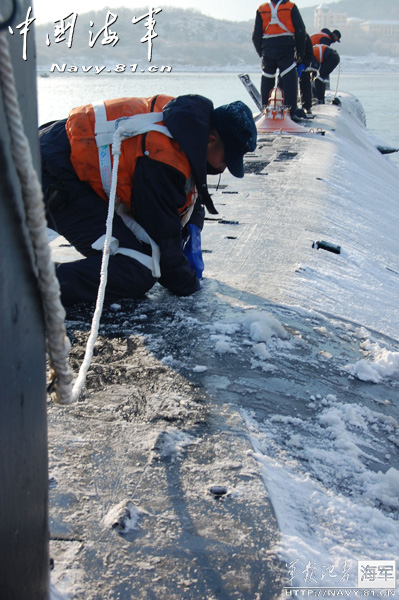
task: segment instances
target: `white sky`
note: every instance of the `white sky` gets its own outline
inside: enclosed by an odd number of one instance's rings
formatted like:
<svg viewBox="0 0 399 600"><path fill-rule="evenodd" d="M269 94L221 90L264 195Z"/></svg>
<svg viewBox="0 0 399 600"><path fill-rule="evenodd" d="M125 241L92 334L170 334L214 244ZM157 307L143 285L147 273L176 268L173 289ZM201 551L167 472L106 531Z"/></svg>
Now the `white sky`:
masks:
<svg viewBox="0 0 399 600"><path fill-rule="evenodd" d="M33 13L37 20L37 24L55 20L67 16L70 12L82 13L92 10L100 10L104 8L116 9L120 6L124 5L132 8L133 14L135 8L141 8L148 5L145 0L136 2L126 2L115 0L110 4L102 0L32 0ZM151 6L165 10L170 6L181 8L192 8L200 10L204 14L217 18L228 18L232 20L246 20L254 18L257 9L261 2L245 3L239 0L196 0L170 0L165 3L152 3ZM318 0L296 0L296 4L300 8L319 4Z"/></svg>

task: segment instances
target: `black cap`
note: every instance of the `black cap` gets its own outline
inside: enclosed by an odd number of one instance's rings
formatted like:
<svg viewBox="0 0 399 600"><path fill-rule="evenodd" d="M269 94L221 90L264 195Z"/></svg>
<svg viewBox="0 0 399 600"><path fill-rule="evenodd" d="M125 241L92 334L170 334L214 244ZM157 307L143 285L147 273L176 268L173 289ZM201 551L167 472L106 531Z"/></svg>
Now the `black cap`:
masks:
<svg viewBox="0 0 399 600"><path fill-rule="evenodd" d="M221 106L213 110L213 123L217 130L225 146L225 160L228 168L232 175L239 178L244 177L244 169L243 158L246 153L256 150L257 132L252 113L248 106L240 101L236 101L229 104Z"/></svg>
<svg viewBox="0 0 399 600"><path fill-rule="evenodd" d="M337 40L340 44L341 34L339 30L338 30L333 30L333 35L334 35L339 39Z"/></svg>

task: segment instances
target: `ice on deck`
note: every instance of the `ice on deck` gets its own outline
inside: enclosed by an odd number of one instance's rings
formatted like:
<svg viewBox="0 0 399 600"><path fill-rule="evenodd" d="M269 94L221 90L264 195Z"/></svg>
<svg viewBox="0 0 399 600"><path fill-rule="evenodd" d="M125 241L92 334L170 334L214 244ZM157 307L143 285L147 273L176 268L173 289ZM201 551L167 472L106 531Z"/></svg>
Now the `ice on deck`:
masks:
<svg viewBox="0 0 399 600"><path fill-rule="evenodd" d="M356 560L388 559L399 554L397 510L399 471L398 377L399 335L398 168L376 150L363 124L362 108L354 97L340 93L341 105L315 106L314 132L301 135L260 134L257 151L247 157L245 178L240 181L225 173L217 190L217 178L210 178L218 215L207 218L203 233L205 272L201 291L190 298L175 298L157 285L142 302L121 302L117 310L107 307L89 389L75 409L49 408L50 472L55 484L50 491L55 585L75 598L117 597L127 592L144 599L149 588L160 597L179 598L260 597L279 598L283 585L303 585L307 563L314 565L313 578L323 588L356 587ZM126 506L134 526L124 535L103 524ZM86 323L78 311L69 314L69 328L74 334L77 358ZM342 246L340 255L312 248L312 242L323 240ZM52 241L56 259L71 250ZM209 490L216 485L227 493L216 499ZM348 578L339 582L346 566Z"/></svg>

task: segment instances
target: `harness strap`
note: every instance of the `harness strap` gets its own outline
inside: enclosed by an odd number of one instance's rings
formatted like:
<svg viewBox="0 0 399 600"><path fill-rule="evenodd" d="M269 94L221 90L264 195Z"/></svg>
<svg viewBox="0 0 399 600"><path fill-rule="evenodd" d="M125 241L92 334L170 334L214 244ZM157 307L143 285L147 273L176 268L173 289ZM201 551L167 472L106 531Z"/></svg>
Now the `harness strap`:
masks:
<svg viewBox="0 0 399 600"><path fill-rule="evenodd" d="M95 119L94 133L98 150L100 174L103 188L108 197L110 196L112 174L111 157L111 145L113 141L115 132L117 129L122 141L134 136L143 134L152 131L157 131L171 138L173 137L166 126L158 124L163 118L163 112L138 114L130 117L123 117L108 122L104 102L93 104ZM119 247L119 241L112 237L111 254L124 254L133 258L150 269L155 278L159 278L161 274L160 267L160 250L158 245L148 234L142 226L137 223L124 205L120 204L116 211L122 219L124 223L139 240L150 245L152 250L152 257L135 250ZM104 241L104 235L92 245L93 249L102 250Z"/></svg>
<svg viewBox="0 0 399 600"><path fill-rule="evenodd" d="M156 124L163 119L162 113L149 113L139 114L108 121L104 101L93 105L95 120L95 126L94 130L96 142L98 149L100 173L103 188L108 197L110 195L112 166L111 165L111 152L110 147L112 143L115 130L118 129L125 139L151 131L157 131L166 135L171 138L173 137L166 126Z"/></svg>
<svg viewBox="0 0 399 600"><path fill-rule="evenodd" d="M262 76L268 78L274 79L276 75L277 71L275 73L271 74L264 72L262 72Z"/></svg>
<svg viewBox="0 0 399 600"><path fill-rule="evenodd" d="M293 64L286 69L280 73L280 77L282 78L283 77L287 74L292 70L295 68L296 68L297 64L294 62Z"/></svg>
<svg viewBox="0 0 399 600"><path fill-rule="evenodd" d="M152 275L156 278L160 278L161 274L160 265L160 250L159 246L149 235L146 231L132 216L125 205L121 204L116 209L117 214L121 217L124 223L140 241L150 245L152 250L152 256L150 257L137 251L143 258L143 260L136 257L136 260L147 266L147 261L150 260L150 266L148 267L152 271ZM121 251L126 249L120 249Z"/></svg>
<svg viewBox="0 0 399 600"><path fill-rule="evenodd" d="M313 46L313 50L315 50L318 52L319 56L318 60L316 57L316 59L321 65L323 54L323 45L319 44Z"/></svg>
<svg viewBox="0 0 399 600"><path fill-rule="evenodd" d="M112 170L111 165L111 159L110 144L108 143L101 145L98 144L97 135L96 137L96 141L98 149L99 163L101 179L103 188L108 197L110 196ZM95 131L96 133L97 121L104 123L107 122L106 112L104 102L93 105L95 120Z"/></svg>
<svg viewBox="0 0 399 600"><path fill-rule="evenodd" d="M121 248L119 245L119 240L112 236L110 240L110 254L113 255L120 254L128 256L136 260L145 266L152 271L152 258L136 250L127 248ZM99 251L103 250L105 238L105 234L99 238L92 244L92 248Z"/></svg>
<svg viewBox="0 0 399 600"><path fill-rule="evenodd" d="M297 65L294 61L288 68L281 72L279 72L279 76L282 78L292 70L297 67ZM275 78L279 69L277 69L273 74L269 73L263 71L262 74L263 77L273 79Z"/></svg>
<svg viewBox="0 0 399 600"><path fill-rule="evenodd" d="M112 144L113 136L116 129L119 128L125 138L131 137L152 131L158 131L172 138L172 135L166 126L158 124L163 118L163 112L141 113L128 117L124 117L114 120L107 120L106 110L103 102L93 105L95 116L95 127L94 131L96 140L97 147L108 144Z"/></svg>
<svg viewBox="0 0 399 600"><path fill-rule="evenodd" d="M280 37L285 36L289 36L293 37L294 35L294 34L290 32L288 33L283 32L285 33L271 34L263 34L262 38L265 39Z"/></svg>
<svg viewBox="0 0 399 600"><path fill-rule="evenodd" d="M110 255L122 254L133 258L151 270L153 276L158 279L161 275L160 266L160 250L158 244L149 236L145 230L130 214L124 205L120 205L114 210L122 219L125 224L139 240L150 245L152 250L152 256L147 255L137 250L120 247L118 238L111 237L110 248ZM92 248L99 251L103 250L105 235L103 235L92 244Z"/></svg>

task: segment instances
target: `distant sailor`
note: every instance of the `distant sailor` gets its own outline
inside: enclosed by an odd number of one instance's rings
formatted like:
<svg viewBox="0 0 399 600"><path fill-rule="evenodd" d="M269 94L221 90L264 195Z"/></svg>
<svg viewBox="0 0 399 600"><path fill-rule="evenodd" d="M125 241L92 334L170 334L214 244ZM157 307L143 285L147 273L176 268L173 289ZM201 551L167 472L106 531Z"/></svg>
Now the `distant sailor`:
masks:
<svg viewBox="0 0 399 600"><path fill-rule="evenodd" d="M329 46L333 43L340 42L341 38L341 34L339 30L335 30L331 32L328 28L324 28L319 32L311 35L312 45L321 44L327 45Z"/></svg>
<svg viewBox="0 0 399 600"><path fill-rule="evenodd" d="M244 177L243 154L255 150L257 134L251 110L241 100L216 108L209 99L196 95L186 95L175 98L159 94L151 98L122 98L79 107L71 111L68 118L43 125L40 129L40 141L42 164L42 183L49 227L64 236L85 258L59 265L57 271L61 289L61 299L65 305L95 301L100 281L103 240L105 232L110 192L112 160L111 145L115 128L123 130L116 191L116 202L109 261L106 300L142 297L157 281L178 296L190 295L199 289L203 268L200 233L204 222L204 205L210 213L217 213L207 189L206 175L222 173L227 168L235 177Z"/></svg>
<svg viewBox="0 0 399 600"><path fill-rule="evenodd" d="M310 36L306 32L305 51L302 62L298 67L300 94L302 107L307 114L312 114L312 95L311 76L317 68L315 68L315 60L313 52L313 47Z"/></svg>
<svg viewBox="0 0 399 600"><path fill-rule="evenodd" d="M318 67L318 71L315 80L315 94L319 104L325 104L325 94L326 84L329 80L329 75L336 67L340 61L340 57L338 53L327 45L321 44L317 44L313 46L313 53Z"/></svg>
<svg viewBox="0 0 399 600"><path fill-rule="evenodd" d="M274 86L277 70L279 70L280 84L285 96L285 105L290 106L290 113L293 118L305 116L304 112L297 107L298 86L297 63L301 63L305 52L305 26L297 6L289 0L272 0L263 4L258 8L252 37L253 43L258 54L262 59L262 68L263 72L261 86L262 104L267 105L270 92Z"/></svg>

